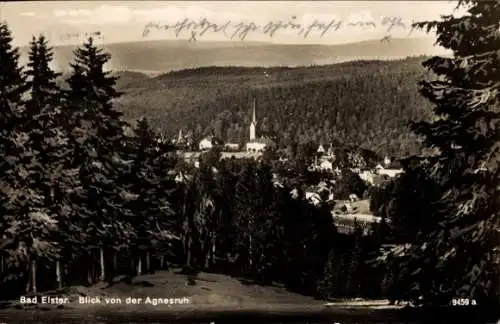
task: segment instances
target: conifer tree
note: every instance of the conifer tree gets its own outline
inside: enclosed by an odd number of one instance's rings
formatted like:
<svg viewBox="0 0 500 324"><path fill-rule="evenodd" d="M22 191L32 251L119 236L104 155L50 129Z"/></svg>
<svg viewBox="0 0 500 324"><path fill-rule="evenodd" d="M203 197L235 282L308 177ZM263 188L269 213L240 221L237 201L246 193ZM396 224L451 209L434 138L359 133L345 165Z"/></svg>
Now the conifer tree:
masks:
<svg viewBox="0 0 500 324"><path fill-rule="evenodd" d="M438 154L420 160L429 175L439 187L439 198L431 202L434 206L430 217L437 226L418 234L416 241L406 252L410 260L401 266L408 268L411 275L408 280L415 283L412 292L414 302L429 305L440 305L449 303L453 298L475 299L479 305L499 305L499 229L500 221L499 188L500 132L498 102L500 86L498 81L499 59L500 1L460 1L459 6L466 9L467 13L462 17L443 16L441 21L417 23L416 27L436 31L438 44L453 51L453 58L434 57L425 61L424 66L439 76L438 80L421 82L421 93L434 104L435 120L413 124L413 128L419 135L423 135L427 146L438 149ZM427 220L422 214L422 223Z"/></svg>
<svg viewBox="0 0 500 324"><path fill-rule="evenodd" d="M257 215L256 215L258 211L255 205L255 196L261 194L256 191L255 179L256 173L255 166L252 162L248 162L244 167L239 177L235 187L235 194L234 203L235 205L233 223L237 233L237 238L235 245L242 253L245 257L245 267L248 272L253 267L255 247L255 234Z"/></svg>
<svg viewBox="0 0 500 324"><path fill-rule="evenodd" d="M8 202L5 206L8 214L12 219L7 232L16 234L11 242L14 254L10 256L28 264L28 274L30 279L27 284L27 292L37 290L37 269L40 261L54 260L58 258L59 242L54 241L54 234L60 229L57 224L68 201L63 202L61 198L62 188L59 184L68 183L64 168L64 158L68 152L66 145L67 141L61 128L56 123L59 106L57 97L58 91L54 81L57 76L48 66L52 55L44 38L40 37L37 41L34 37L31 43L27 73L28 79L26 85L30 91L21 114L18 115L16 127L12 130L8 139L11 156L8 160L11 164L9 172L5 172L4 187L10 190ZM62 281L58 272L58 282Z"/></svg>
<svg viewBox="0 0 500 324"><path fill-rule="evenodd" d="M19 65L19 49L12 45L13 38L10 31L5 23L0 23L0 98L0 127L2 130L2 136L6 136L15 126L20 115L22 107L23 96L27 90L26 79L22 72L22 69Z"/></svg>
<svg viewBox="0 0 500 324"><path fill-rule="evenodd" d="M19 56L18 49L13 47L12 43L13 39L11 33L6 24L2 22L0 25L0 126L0 150L2 153L2 158L0 161L0 176L1 184L0 188L1 192L0 199L1 199L0 210L3 216L0 221L0 230L3 236L7 233L5 231L8 226L9 221L6 216L5 204L8 200L9 191L4 184L5 177L13 164L9 160L7 154L7 149L10 145L10 137L13 129L17 123L19 117L18 112L21 107L22 100L22 96L26 88L25 83L25 79L22 74L22 70L19 66ZM4 244L1 245L0 254L0 265L2 272L7 268L6 259L7 257L6 244L9 238L4 236ZM5 276L4 272L0 275Z"/></svg>
<svg viewBox="0 0 500 324"><path fill-rule="evenodd" d="M161 151L156 150L155 139L156 135L151 128L147 119L143 118L138 121L134 131L134 135L130 140L130 149L127 159L131 161L130 172L123 177L123 185L131 196L126 206L130 211L132 216L131 221L136 234L130 248L135 252L133 256L138 257L137 270L138 275L142 272L142 259L146 260L145 271L150 271L151 259L150 254L154 248L159 249L163 242L168 244L168 238L174 238L166 218L170 216L171 212L167 199L166 191L161 188L165 185L162 181L165 173L159 160L162 155Z"/></svg>
<svg viewBox="0 0 500 324"><path fill-rule="evenodd" d="M65 102L66 125L74 149L73 164L79 166L79 176L81 183L81 189L79 200L82 215L86 218L85 225L89 256L89 281L94 281L96 272L94 260L96 251L99 251L100 279L104 280L106 276L105 265L105 254L111 249L120 249L130 238L133 233L126 219L130 212L124 206L127 200L120 187L116 185L126 168L122 155L125 142L123 131L125 124L121 119L121 114L113 106L112 101L120 95L114 88L117 79L105 71L105 65L111 56L95 46L91 37L82 47L75 50L75 62L71 64L72 73L68 81L70 89L66 93Z"/></svg>
<svg viewBox="0 0 500 324"><path fill-rule="evenodd" d="M61 260L68 262L74 258L82 242L80 236L81 230L71 202L72 189L77 186L76 169L68 167L71 157L71 148L62 124L63 119L61 108L61 91L56 84L56 79L61 75L52 70L49 65L53 58L53 52L43 35L32 39L27 73L30 90L30 96L26 103L24 130L29 134L30 139L29 143L31 148L36 154L40 164L38 169L34 170L37 177L34 189L38 190L45 198L43 202L48 214L58 222L58 230L52 237L53 242L59 244L61 252L57 257L55 266L56 280L60 287L63 283L61 268Z"/></svg>

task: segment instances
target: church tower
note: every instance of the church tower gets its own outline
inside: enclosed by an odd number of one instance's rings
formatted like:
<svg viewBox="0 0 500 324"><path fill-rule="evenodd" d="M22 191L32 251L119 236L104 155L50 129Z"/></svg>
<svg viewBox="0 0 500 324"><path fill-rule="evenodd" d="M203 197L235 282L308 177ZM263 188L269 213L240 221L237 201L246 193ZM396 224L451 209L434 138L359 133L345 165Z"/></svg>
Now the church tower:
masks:
<svg viewBox="0 0 500 324"><path fill-rule="evenodd" d="M253 109L252 120L250 126L250 141L255 140L256 138L256 124L257 126L256 115L255 107L256 105L255 100L254 98L253 105Z"/></svg>
<svg viewBox="0 0 500 324"><path fill-rule="evenodd" d="M177 140L178 145L180 142L181 144L183 140L182 129L179 129L179 132Z"/></svg>

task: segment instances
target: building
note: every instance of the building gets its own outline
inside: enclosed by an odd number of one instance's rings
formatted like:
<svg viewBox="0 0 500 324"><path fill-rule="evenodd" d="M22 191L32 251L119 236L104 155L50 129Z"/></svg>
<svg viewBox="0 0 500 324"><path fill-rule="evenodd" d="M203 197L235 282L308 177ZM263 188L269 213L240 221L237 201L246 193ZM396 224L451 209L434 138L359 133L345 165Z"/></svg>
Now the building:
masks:
<svg viewBox="0 0 500 324"><path fill-rule="evenodd" d="M380 165L377 165L375 169L375 173L378 175L386 175L392 178L399 174L404 172L404 170L402 169L386 169L379 164Z"/></svg>
<svg viewBox="0 0 500 324"><path fill-rule="evenodd" d="M179 129L179 132L177 136L173 138L172 142L177 145L184 144L184 137L182 131L182 129Z"/></svg>
<svg viewBox="0 0 500 324"><path fill-rule="evenodd" d="M323 171L331 171L333 170L333 166L332 162L331 162L327 160L322 160L319 165L319 169Z"/></svg>
<svg viewBox="0 0 500 324"><path fill-rule="evenodd" d="M387 167L391 164L391 159L387 156L385 156L384 161L384 166Z"/></svg>
<svg viewBox="0 0 500 324"><path fill-rule="evenodd" d="M257 123L255 106L255 99L254 102L253 107L252 120L249 129L249 142L246 143L246 152L263 152L268 149L276 148L276 144L269 138L261 137L257 139Z"/></svg>
<svg viewBox="0 0 500 324"><path fill-rule="evenodd" d="M199 144L199 150L204 151L212 149L215 146L221 147L224 145L223 141L216 137L212 135L210 136L208 136L202 139Z"/></svg>
<svg viewBox="0 0 500 324"><path fill-rule="evenodd" d="M209 136L202 139L199 144L199 149L202 151L209 150L213 148L213 143L212 138L213 137Z"/></svg>
<svg viewBox="0 0 500 324"><path fill-rule="evenodd" d="M235 143L225 143L224 145L224 149L228 151L238 151L239 149L239 144Z"/></svg>

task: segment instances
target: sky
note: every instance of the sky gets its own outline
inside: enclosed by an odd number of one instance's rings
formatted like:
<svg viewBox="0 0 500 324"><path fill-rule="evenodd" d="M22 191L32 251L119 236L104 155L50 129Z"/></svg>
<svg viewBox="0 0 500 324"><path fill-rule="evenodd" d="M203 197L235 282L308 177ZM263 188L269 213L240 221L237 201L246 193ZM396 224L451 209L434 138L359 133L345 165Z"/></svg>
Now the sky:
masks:
<svg viewBox="0 0 500 324"><path fill-rule="evenodd" d="M0 19L7 22L13 34L17 46L27 45L33 35L44 34L53 45L78 44L89 36L93 36L97 43L116 43L149 40L168 40L181 39L201 41L253 41L298 44L302 43L327 44L347 43L379 38L389 35L393 37L421 37L426 35L420 32L410 32L411 21L431 20L438 19L440 15L453 13L456 5L456 1L208 1L204 2L188 1L28 1L24 2L1 2ZM216 26L227 26L215 32L205 26ZM391 21L400 23L389 29ZM173 26L165 31L165 26ZM177 34L174 27L177 22ZM193 23L198 23L197 29ZM244 33L245 28L250 31ZM182 25L182 21L188 22ZM275 32L271 34L273 27Z"/></svg>

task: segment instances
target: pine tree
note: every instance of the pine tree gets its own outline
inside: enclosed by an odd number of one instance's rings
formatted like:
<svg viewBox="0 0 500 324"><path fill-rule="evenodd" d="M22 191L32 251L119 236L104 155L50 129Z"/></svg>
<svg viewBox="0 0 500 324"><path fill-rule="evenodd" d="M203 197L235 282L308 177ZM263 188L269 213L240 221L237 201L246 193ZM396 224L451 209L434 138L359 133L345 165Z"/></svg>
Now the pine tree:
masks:
<svg viewBox="0 0 500 324"><path fill-rule="evenodd" d="M4 185L10 189L7 213L13 220L8 231L17 234L11 243L14 247L13 251L22 252L10 256L28 263L29 280L27 284L27 292L32 291L36 292L37 286L36 279L39 262L60 260L58 252L63 241L66 245L67 240L54 240L55 233L69 230L59 227L57 223L65 224L63 218L67 215L68 200L64 201L63 187L66 183L70 188L72 184L68 182L71 173L64 169L64 158L68 155L67 140L61 128L57 123L59 110L58 91L54 81L57 76L48 66L52 56L44 38L32 39L27 73L30 94L18 119L18 125L12 131L10 138L11 160L10 171L5 174ZM60 272L56 277L61 284Z"/></svg>
<svg viewBox="0 0 500 324"><path fill-rule="evenodd" d="M350 252L350 257L347 272L346 288L348 296L353 297L358 297L360 292L361 282L361 275L360 268L362 265L362 248L361 244L362 236L362 229L356 221L353 237L354 242Z"/></svg>
<svg viewBox="0 0 500 324"><path fill-rule="evenodd" d="M12 131L18 123L20 118L19 114L22 107L22 97L27 88L22 70L19 66L19 50L12 45L13 38L10 31L5 23L0 23L0 129L0 150L2 157L0 160L0 200L1 198L0 211L3 216L0 221L0 233L14 236L17 233L6 233L10 220L6 217L7 212L5 209L10 192L9 186L4 183L8 174L15 163L15 156L11 156L7 155L12 144ZM8 266L7 261L7 245L11 239L8 237L4 236L4 242L1 246L0 253L0 266L3 276L7 275L4 272Z"/></svg>
<svg viewBox="0 0 500 324"><path fill-rule="evenodd" d="M23 96L28 88L26 84L26 77L22 74L22 69L19 65L19 49L12 45L13 38L10 31L5 23L0 23L0 99L0 127L2 130L2 136L8 136L8 134L16 125L22 109Z"/></svg>
<svg viewBox="0 0 500 324"><path fill-rule="evenodd" d="M255 166L252 162L248 162L239 176L238 181L235 187L235 194L234 203L235 205L233 223L237 233L237 238L235 245L242 253L245 257L245 264L244 264L246 271L251 271L254 262L255 252L255 232L257 216L257 211L255 205L255 195L260 195L256 190L255 179L256 173Z"/></svg>
<svg viewBox="0 0 500 324"><path fill-rule="evenodd" d="M73 159L73 166L79 166L79 176L81 183L81 191L78 200L81 214L85 219L89 264L88 281L93 281L97 271L94 264L97 251L100 267L100 280L106 279L105 265L105 258L109 250L122 248L130 239L133 233L126 217L131 217L130 212L124 206L127 202L127 198L123 195L120 187L116 186L127 167L122 156L125 149L125 140L123 131L125 124L121 119L121 114L113 106L112 101L120 95L114 88L116 79L104 71L105 65L110 60L110 55L97 48L91 37L82 47L75 50L75 62L71 64L72 73L68 81L70 89L65 94L65 112L66 128L70 135L70 139L74 150Z"/></svg>
<svg viewBox="0 0 500 324"><path fill-rule="evenodd" d="M318 291L320 297L324 299L331 299L338 296L339 291L338 287L339 279L339 274L340 270L339 265L339 259L335 250L335 248L332 248L328 256L328 258L324 268L324 274L322 279L318 283L317 291Z"/></svg>
<svg viewBox="0 0 500 324"><path fill-rule="evenodd" d="M75 257L82 242L80 237L81 229L71 204L71 196L73 188L77 186L76 169L68 167L71 157L71 148L62 124L63 119L62 115L60 95L61 91L56 84L56 78L61 75L52 71L49 65L53 58L53 53L43 35L32 39L27 73L30 90L30 97L26 103L24 130L29 134L31 148L36 154L41 167L35 171L38 177L35 189L45 196L44 205L47 209L48 214L58 222L58 232L52 236L53 241L60 246L61 252L57 257L56 266L56 280L60 287L63 283L61 271L61 261L69 262Z"/></svg>
<svg viewBox="0 0 500 324"><path fill-rule="evenodd" d="M467 14L461 17L445 16L439 21L417 23L416 27L436 30L438 44L453 51L452 58L434 57L425 61L424 66L439 76L438 80L421 82L421 93L434 104L435 120L413 124L413 129L420 135L425 136L425 145L440 150L436 155L421 159L428 174L439 186L439 198L432 202L434 206L431 216L438 225L427 231L419 234L416 241L422 243L413 245L406 253L411 257L407 266L411 274L410 279L414 282L413 300L418 303L437 305L446 304L453 298L473 298L481 305L499 304L499 221L499 164L500 156L498 94L499 90L498 67L500 1L460 1L459 6L467 9Z"/></svg>
<svg viewBox="0 0 500 324"><path fill-rule="evenodd" d="M123 185L129 196L127 206L132 216L131 221L136 233L131 248L134 252L134 256L138 258L138 265L142 264L142 259L146 260L146 271L150 271L151 257L150 255L154 249L158 250L164 247L168 248L169 242L174 236L167 220L171 214L171 210L167 200L168 197L162 182L166 174L159 160L163 152L156 149L155 140L156 135L152 130L147 119L143 118L137 122L133 137L129 140L130 148L127 158L131 162L130 171L123 178ZM143 270L138 266L138 275Z"/></svg>

